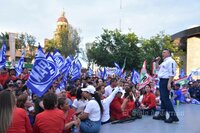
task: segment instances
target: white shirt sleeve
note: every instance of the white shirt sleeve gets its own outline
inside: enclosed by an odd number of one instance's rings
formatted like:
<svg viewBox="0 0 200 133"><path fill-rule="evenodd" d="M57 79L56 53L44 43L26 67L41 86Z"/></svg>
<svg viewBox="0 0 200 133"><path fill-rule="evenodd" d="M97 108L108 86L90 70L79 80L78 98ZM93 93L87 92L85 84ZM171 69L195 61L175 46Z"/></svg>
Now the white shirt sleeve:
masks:
<svg viewBox="0 0 200 133"><path fill-rule="evenodd" d="M78 107L78 101L79 100L75 99L72 105L73 107L77 109Z"/></svg>
<svg viewBox="0 0 200 133"><path fill-rule="evenodd" d="M111 103L115 96L119 91L119 87L116 87L114 90L107 98L103 99L103 102L109 104Z"/></svg>

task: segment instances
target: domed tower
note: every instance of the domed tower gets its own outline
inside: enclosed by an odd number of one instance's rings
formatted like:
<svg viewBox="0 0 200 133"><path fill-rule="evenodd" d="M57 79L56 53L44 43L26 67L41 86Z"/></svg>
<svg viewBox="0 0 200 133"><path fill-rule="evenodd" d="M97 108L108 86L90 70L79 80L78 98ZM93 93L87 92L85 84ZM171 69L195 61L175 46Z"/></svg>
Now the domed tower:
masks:
<svg viewBox="0 0 200 133"><path fill-rule="evenodd" d="M54 39L56 39L60 36L58 36L60 32L60 31L64 30L68 30L68 22L66 18L65 17L65 13L64 10L59 18L58 17L57 23L57 27L55 32L54 33Z"/></svg>

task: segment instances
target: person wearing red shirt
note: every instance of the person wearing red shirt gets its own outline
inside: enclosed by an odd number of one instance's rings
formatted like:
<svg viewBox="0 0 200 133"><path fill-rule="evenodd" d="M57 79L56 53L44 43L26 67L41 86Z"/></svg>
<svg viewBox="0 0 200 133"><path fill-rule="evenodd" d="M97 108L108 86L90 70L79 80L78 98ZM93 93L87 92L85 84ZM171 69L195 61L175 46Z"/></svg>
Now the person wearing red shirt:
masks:
<svg viewBox="0 0 200 133"><path fill-rule="evenodd" d="M62 110L63 110L63 111L65 114L65 125L64 132L62 133L69 133L71 132L71 128L75 125L78 129L79 128L80 122L80 120L78 119L76 119L76 111L74 109L70 109L70 108L67 102L66 98L59 98L58 101L58 108Z"/></svg>
<svg viewBox="0 0 200 133"><path fill-rule="evenodd" d="M16 81L17 80L16 73L15 69L13 68L12 67L9 71L9 76L10 74L9 79L11 79L12 81Z"/></svg>
<svg viewBox="0 0 200 133"><path fill-rule="evenodd" d="M6 68L4 68L1 70L0 77L0 83L4 88L5 90L6 88L5 89L6 82L9 78L9 74Z"/></svg>
<svg viewBox="0 0 200 133"><path fill-rule="evenodd" d="M24 68L22 73L21 73L19 77L20 79L25 81L28 80L28 79L30 75L27 68Z"/></svg>
<svg viewBox="0 0 200 133"><path fill-rule="evenodd" d="M56 108L57 102L57 97L55 93L54 93L49 92L45 94L43 100L44 108L45 110L37 115L35 121L34 127L33 129L34 133L62 133L64 128L65 122L65 116L63 111Z"/></svg>
<svg viewBox="0 0 200 133"><path fill-rule="evenodd" d="M146 94L144 94L143 98L141 106L140 104L140 108L141 108L144 115L146 114L149 115L154 115L156 110L156 98L155 94L151 91L151 87L148 83L145 87Z"/></svg>
<svg viewBox="0 0 200 133"><path fill-rule="evenodd" d="M122 99L124 98L121 98L123 90L121 88L120 91L117 93L110 106L110 110L111 120L119 120L131 117L130 114L133 109L134 109L135 105L133 99L129 94L129 92L126 92L126 98Z"/></svg>
<svg viewBox="0 0 200 133"><path fill-rule="evenodd" d="M27 115L25 110L21 108L16 108L18 107L14 108L12 121L10 126L7 131L7 133L17 133L15 132L24 133L32 133L33 131L31 126L30 121L28 117L28 115Z"/></svg>

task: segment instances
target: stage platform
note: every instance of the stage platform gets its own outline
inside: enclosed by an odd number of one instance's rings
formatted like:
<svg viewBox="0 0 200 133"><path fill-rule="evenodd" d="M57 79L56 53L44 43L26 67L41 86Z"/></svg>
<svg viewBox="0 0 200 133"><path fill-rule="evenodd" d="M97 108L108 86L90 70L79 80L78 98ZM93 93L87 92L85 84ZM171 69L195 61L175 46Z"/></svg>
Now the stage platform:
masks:
<svg viewBox="0 0 200 133"><path fill-rule="evenodd" d="M143 116L143 118L142 119L138 119L134 121L126 123L114 124L108 124L102 125L100 132L101 133L173 133L200 133L200 105L186 104L182 104L178 106L175 106L175 110L176 110L178 117L180 121L177 123L168 124L163 121L154 120L153 121L152 116Z"/></svg>

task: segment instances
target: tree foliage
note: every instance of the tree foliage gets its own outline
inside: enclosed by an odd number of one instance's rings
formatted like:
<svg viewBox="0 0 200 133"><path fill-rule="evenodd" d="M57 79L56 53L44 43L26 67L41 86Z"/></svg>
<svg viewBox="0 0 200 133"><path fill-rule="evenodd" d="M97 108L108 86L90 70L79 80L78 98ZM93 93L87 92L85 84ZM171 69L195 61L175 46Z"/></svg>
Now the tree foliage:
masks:
<svg viewBox="0 0 200 133"><path fill-rule="evenodd" d="M97 64L101 66L115 67L114 66L114 62L118 63L120 66L121 68L123 64L126 57L126 69L128 70L132 70L130 69L134 68L138 69L139 68L138 64L141 62L140 59L140 49L137 45L138 41L139 41L137 36L133 33L123 34L118 30L117 29L113 31L104 29L104 30L103 34L98 37L97 38L93 43L93 47L90 49L88 49L87 53L88 59Z"/></svg>
<svg viewBox="0 0 200 133"><path fill-rule="evenodd" d="M8 51L10 49L9 42L9 35L6 31L5 33L1 33L0 36L0 48L1 48L4 41L6 42L6 46Z"/></svg>
<svg viewBox="0 0 200 133"><path fill-rule="evenodd" d="M114 67L114 62L118 63L122 68L122 66L126 57L126 70L130 70L134 68L138 70L140 69L144 60L147 60L147 68L148 72L151 72L152 66L152 60L158 56L162 57L162 50L164 49L168 49L173 53L175 60L179 61L177 57L184 55L183 51L179 49L179 46L173 43L170 36L165 34L161 32L155 36L154 36L149 39L143 39L145 38L138 39L138 37L133 33L122 34L119 30L115 30L113 31L104 29L102 34L98 37L97 36L96 40L92 43L89 44L93 47L87 50L87 56L88 60L100 66L103 66ZM182 64L178 62L179 67Z"/></svg>
<svg viewBox="0 0 200 133"><path fill-rule="evenodd" d="M52 39L48 41L48 42L45 46L46 53L47 52L54 52L57 48L65 58L66 57L69 55L75 55L75 53L79 51L79 45L81 40L79 35L77 29L76 29L69 25L67 29L64 29L60 31L58 35L60 37Z"/></svg>
<svg viewBox="0 0 200 133"><path fill-rule="evenodd" d="M147 60L147 68L150 72L152 65L152 60L159 56L162 57L162 51L165 49L169 49L173 55L174 60L175 59L179 66L183 65L179 62L178 57L182 56L184 54L183 50L181 50L179 46L172 42L171 37L168 35L164 34L164 32L160 32L160 33L155 36L154 36L149 39L142 39L140 40L141 44L142 54L142 60Z"/></svg>
<svg viewBox="0 0 200 133"><path fill-rule="evenodd" d="M26 48L27 47L29 48L25 50L27 50L26 53L26 57L30 58L29 59L28 62L31 62L35 55L35 48L36 38L33 36L26 33L19 33L21 34L16 34L15 41L15 49L17 50L21 50ZM3 41L6 41L7 49L8 50L10 50L9 41L9 33L5 32L7 33L1 33L0 38L0 46L2 46Z"/></svg>

